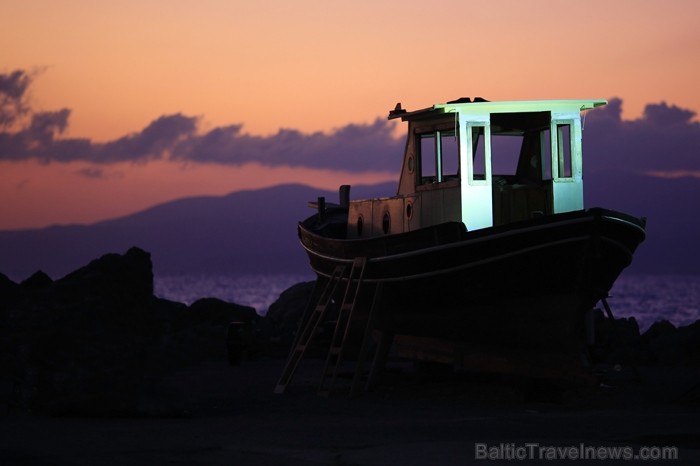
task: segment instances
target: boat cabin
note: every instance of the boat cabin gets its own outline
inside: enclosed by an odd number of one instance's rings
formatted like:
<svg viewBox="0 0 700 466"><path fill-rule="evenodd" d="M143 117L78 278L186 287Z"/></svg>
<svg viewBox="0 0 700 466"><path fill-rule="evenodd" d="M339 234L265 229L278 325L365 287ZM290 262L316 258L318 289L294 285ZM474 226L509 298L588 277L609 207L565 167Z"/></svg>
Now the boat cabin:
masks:
<svg viewBox="0 0 700 466"><path fill-rule="evenodd" d="M607 104L605 100L510 101L490 102L480 98L462 99L415 111L404 111L399 104L389 114L389 119L400 118L408 123L408 131L397 195L392 197L349 202L348 238L363 238L404 232L450 221L461 221L469 231L510 223L539 216L583 209L582 148L582 117L586 110Z"/></svg>

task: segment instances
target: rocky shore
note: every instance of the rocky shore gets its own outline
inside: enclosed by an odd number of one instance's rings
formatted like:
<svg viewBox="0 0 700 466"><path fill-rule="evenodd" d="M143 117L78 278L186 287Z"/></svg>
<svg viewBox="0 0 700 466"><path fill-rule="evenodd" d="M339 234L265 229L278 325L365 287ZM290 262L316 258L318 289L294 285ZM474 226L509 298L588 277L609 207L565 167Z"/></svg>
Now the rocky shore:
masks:
<svg viewBox="0 0 700 466"><path fill-rule="evenodd" d="M56 281L39 271L17 285L0 274L0 314L2 321L1 373L3 388L3 400L9 411L26 411L54 415L124 416L157 414L148 402L150 387L168 372L204 361L220 359L226 355L226 329L233 320L252 328L260 319L254 309L212 298L200 299L189 306L154 297L150 254L133 247L124 254L108 254Z"/></svg>
<svg viewBox="0 0 700 466"><path fill-rule="evenodd" d="M108 254L55 281L40 271L18 284L0 275L0 464L336 464L473 464L476 443L533 442L561 445L669 445L678 447L681 454L673 464L696 464L700 457L700 322L680 328L662 320L641 334L634 318L611 321L600 312L596 316L597 343L590 351L598 384L582 387L465 371L425 371L397 358L390 361L381 385L361 399L348 399L342 393L323 399L314 393L323 362L313 355L302 362L291 389L282 396L272 394L313 283L300 283L285 291L262 319L252 308L207 297L188 305L154 297L151 255L135 247L123 254Z"/></svg>

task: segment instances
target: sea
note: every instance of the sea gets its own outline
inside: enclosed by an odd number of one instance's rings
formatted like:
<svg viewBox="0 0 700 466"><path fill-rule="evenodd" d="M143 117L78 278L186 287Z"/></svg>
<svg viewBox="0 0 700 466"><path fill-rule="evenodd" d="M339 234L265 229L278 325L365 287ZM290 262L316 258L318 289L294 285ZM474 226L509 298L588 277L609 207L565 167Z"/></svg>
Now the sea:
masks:
<svg viewBox="0 0 700 466"><path fill-rule="evenodd" d="M264 274L218 275L196 274L154 276L154 294L158 297L190 305L195 301L202 298L218 298L225 301L253 307L259 315L265 316L270 305L277 300L282 292L297 283L315 280L315 275L310 274Z"/></svg>
<svg viewBox="0 0 700 466"><path fill-rule="evenodd" d="M620 318L635 317L642 332L649 328L656 321L667 320L677 326L688 325L700 319L700 275L679 275L623 274L616 282L607 300L615 317ZM259 315L265 315L270 305L277 300L280 294L294 284L315 279L312 274L252 274L248 275L192 275L154 276L155 296L170 300L190 304L200 298L213 297L226 301L253 307ZM604 309L599 302L599 308Z"/></svg>

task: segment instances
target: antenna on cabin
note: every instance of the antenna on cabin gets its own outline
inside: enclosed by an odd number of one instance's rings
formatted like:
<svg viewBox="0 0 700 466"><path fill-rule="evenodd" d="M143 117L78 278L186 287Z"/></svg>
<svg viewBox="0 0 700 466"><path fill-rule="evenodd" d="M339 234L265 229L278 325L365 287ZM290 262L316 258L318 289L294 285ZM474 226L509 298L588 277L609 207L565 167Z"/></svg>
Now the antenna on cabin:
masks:
<svg viewBox="0 0 700 466"><path fill-rule="evenodd" d="M389 112L388 118L390 119L395 118L402 114L407 113L407 111L406 110L402 108L400 101L399 103L397 103L394 109Z"/></svg>

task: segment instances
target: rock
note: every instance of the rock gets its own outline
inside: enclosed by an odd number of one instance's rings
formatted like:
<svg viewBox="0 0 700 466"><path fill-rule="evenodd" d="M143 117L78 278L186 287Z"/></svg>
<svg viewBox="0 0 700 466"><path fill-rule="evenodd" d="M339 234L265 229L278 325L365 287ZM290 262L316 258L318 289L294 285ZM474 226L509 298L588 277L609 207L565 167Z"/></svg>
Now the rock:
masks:
<svg viewBox="0 0 700 466"><path fill-rule="evenodd" d="M623 319L617 319L613 322L598 313L596 320L597 343L593 350L596 361L611 364L620 364L630 366L683 367L700 365L700 320L687 326L677 327L670 322L665 320L655 322L641 336L635 318Z"/></svg>
<svg viewBox="0 0 700 466"><path fill-rule="evenodd" d="M676 332L677 328L673 324L667 320L662 320L653 323L642 336L642 341L648 342L657 338L664 335L668 335Z"/></svg>
<svg viewBox="0 0 700 466"><path fill-rule="evenodd" d="M5 275L1 273L0 274L0 291L3 292L16 289L18 285L18 284L11 280Z"/></svg>
<svg viewBox="0 0 700 466"><path fill-rule="evenodd" d="M20 288L18 284L11 280L4 274L0 273L0 311L7 307L9 304L15 300L19 292Z"/></svg>
<svg viewBox="0 0 700 466"><path fill-rule="evenodd" d="M29 277L20 283L20 286L25 289L29 289L34 290L46 288L53 284L53 280L43 271L39 270Z"/></svg>
<svg viewBox="0 0 700 466"><path fill-rule="evenodd" d="M201 298L191 304L189 310L191 317L194 321L206 321L220 326L225 329L231 321L241 321L249 323L255 322L260 318L257 314L254 308L227 302L217 298Z"/></svg>
<svg viewBox="0 0 700 466"><path fill-rule="evenodd" d="M291 344L301 319L314 289L315 281L303 282L294 285L282 292L277 300L271 304L265 317L265 328L270 337L287 345Z"/></svg>
<svg viewBox="0 0 700 466"><path fill-rule="evenodd" d="M226 302L217 298L203 298L193 302L182 316L182 320L179 326L179 332L175 334L181 348L189 348L189 355L196 355L198 359L217 359L226 358L231 359L231 346L229 328L232 322L239 322L246 328L246 345L252 346L258 323L262 317L257 315L254 308Z"/></svg>
<svg viewBox="0 0 700 466"><path fill-rule="evenodd" d="M594 314L595 330L595 345L591 352L595 362L601 362L611 364L636 364L640 355L639 351L640 339L639 325L634 317L616 319L612 320L606 317L601 311L596 309Z"/></svg>
<svg viewBox="0 0 700 466"><path fill-rule="evenodd" d="M668 366L695 366L700 365L700 321L684 327L677 328L667 321L660 321L652 325L647 332L643 335L643 339L647 345L650 355L650 362L654 364Z"/></svg>
<svg viewBox="0 0 700 466"><path fill-rule="evenodd" d="M685 346L687 359L686 360L686 365L691 365L696 367L700 366L700 320L699 320L681 329L683 336L683 343ZM700 391L696 389L696 394Z"/></svg>
<svg viewBox="0 0 700 466"><path fill-rule="evenodd" d="M143 401L146 394L152 398L151 387L169 371L210 360L226 360L226 331L231 320L253 322L259 319L254 309L215 299L201 299L190 307L153 296L153 278L150 254L138 248L131 248L124 254L107 254L56 281L39 271L18 285L4 276L0 277L0 288L11 292L0 294L0 316L4 325L0 327L0 372L0 380L11 380L13 387L0 402L12 407L54 415L117 416L143 415Z"/></svg>
<svg viewBox="0 0 700 466"><path fill-rule="evenodd" d="M96 295L106 299L115 299L119 301L134 301L151 299L153 295L153 279L152 266L149 253L133 246L124 255L114 254L107 254L91 262L86 266L75 271L56 281L57 291L65 295L86 294Z"/></svg>

